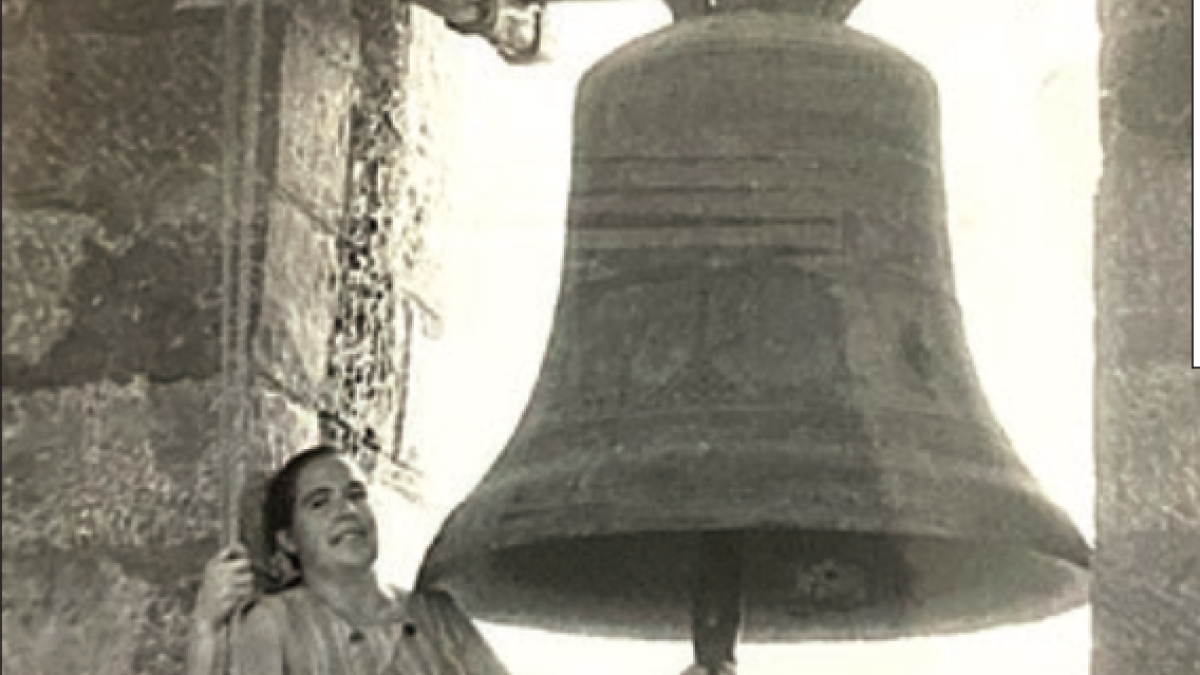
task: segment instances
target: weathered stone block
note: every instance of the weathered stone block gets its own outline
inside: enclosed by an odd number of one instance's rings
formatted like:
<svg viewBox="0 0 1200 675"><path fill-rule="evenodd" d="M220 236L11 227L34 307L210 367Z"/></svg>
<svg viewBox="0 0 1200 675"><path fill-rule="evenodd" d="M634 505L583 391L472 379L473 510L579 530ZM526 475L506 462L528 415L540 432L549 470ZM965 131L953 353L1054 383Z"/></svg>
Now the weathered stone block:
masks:
<svg viewBox="0 0 1200 675"><path fill-rule="evenodd" d="M4 556L4 672L25 675L49 675L53 673L76 673L92 675L115 675L134 672L133 663L138 641L139 621L153 593L152 585L125 576L117 565L103 558L78 556L48 549L43 554L28 557Z"/></svg>
<svg viewBox="0 0 1200 675"><path fill-rule="evenodd" d="M214 384L185 382L161 386L137 377L126 386L110 382L27 392L4 388L4 437L3 528L6 554L49 547L86 556L102 552L126 567L126 572L158 583L198 569L193 549L211 543L217 528L218 457L213 447L217 440L211 412L216 391Z"/></svg>
<svg viewBox="0 0 1200 675"><path fill-rule="evenodd" d="M33 555L13 555L5 552L3 571L3 664L4 672L16 675L57 675L61 673L88 675L127 675L134 672L161 675L182 673L189 615L198 583L198 576L173 580L165 585L154 585L126 574L118 564L103 556L81 556L76 553L45 549Z"/></svg>
<svg viewBox="0 0 1200 675"><path fill-rule="evenodd" d="M1097 352L1124 364L1126 370L1135 372L1143 368L1162 367L1189 369L1193 345L1191 339L1192 314L1190 308L1181 307L1174 311L1149 311L1133 309L1121 312L1114 311L1106 323L1106 329L1096 338Z"/></svg>
<svg viewBox="0 0 1200 675"><path fill-rule="evenodd" d="M344 205L351 89L356 58L356 29L349 21L317 23L298 12L288 23L280 60L279 89L279 151L275 163L276 178L280 189L310 205L309 210L324 223L336 226L340 219Z"/></svg>
<svg viewBox="0 0 1200 675"><path fill-rule="evenodd" d="M3 214L3 350L6 359L28 366L38 363L56 342L61 340L70 328L73 316L64 306L73 270L83 259L83 239L98 235L101 225L94 219L80 214L58 211L45 211L29 213L11 212L6 209Z"/></svg>
<svg viewBox="0 0 1200 675"><path fill-rule="evenodd" d="M125 381L138 374L159 382L208 378L218 368L215 335L218 319L214 296L219 280L219 232L203 207L210 205L203 182L182 191L160 187L165 201L149 205L143 224L116 237L97 219L60 212L4 212L4 235L6 256L4 296L5 342L3 368L5 386L23 389L83 384L110 377Z"/></svg>
<svg viewBox="0 0 1200 675"><path fill-rule="evenodd" d="M1095 585L1103 591L1097 595L1093 606L1096 648L1094 653L1093 672L1106 674L1187 675L1200 668L1200 655L1197 651L1197 609L1200 605L1200 537L1193 531L1175 531L1135 532L1111 533L1104 541L1106 563L1097 567Z"/></svg>
<svg viewBox="0 0 1200 675"><path fill-rule="evenodd" d="M1200 457L1195 451L1200 445L1200 379L1189 367L1188 361L1171 360L1156 364L1140 363L1117 369L1097 381L1098 472L1099 530L1122 537L1126 533L1188 531L1200 536ZM1101 563L1111 560L1115 552L1100 550Z"/></svg>
<svg viewBox="0 0 1200 675"><path fill-rule="evenodd" d="M1152 307L1186 309L1191 308L1192 194L1193 169L1190 157L1164 157L1145 147L1132 148L1122 144L1114 147L1100 188L1110 197L1098 202L1100 222L1097 232L1096 270L1103 280L1097 287L1097 302L1103 306L1140 309Z"/></svg>
<svg viewBox="0 0 1200 675"><path fill-rule="evenodd" d="M97 218L115 233L136 226L147 195L164 172L213 164L219 152L220 124L220 33L211 25L185 24L168 31L143 36L61 32L55 14L44 12L25 25L23 40L38 46L45 69L26 73L8 69L6 92L35 86L40 93L29 101L36 106L28 117L13 120L11 133L20 135L24 161L19 172L5 162L5 202L25 208L58 208L85 212Z"/></svg>
<svg viewBox="0 0 1200 675"><path fill-rule="evenodd" d="M7 2L3 24L3 55L2 62L3 84L2 106L3 166L3 193L6 206L14 185L47 186L47 176L38 174L36 168L39 164L32 146L43 123L42 114L49 91L48 64L50 53L50 40L34 31L27 30L28 22L24 10L9 12Z"/></svg>
<svg viewBox="0 0 1200 675"><path fill-rule="evenodd" d="M271 200L268 213L271 224L266 234L263 289L258 327L255 336L255 356L258 369L279 387L300 397L306 397L316 405L325 382L332 326L336 310L336 286L338 263L335 237L289 202L276 198Z"/></svg>
<svg viewBox="0 0 1200 675"><path fill-rule="evenodd" d="M1107 124L1182 151L1191 150L1193 130L1193 3L1189 0L1151 0L1136 2L1121 0L1102 0L1099 6L1099 17L1106 41L1100 60L1102 87L1105 93L1101 101L1102 117ZM1104 143L1111 143L1122 134L1105 134Z"/></svg>

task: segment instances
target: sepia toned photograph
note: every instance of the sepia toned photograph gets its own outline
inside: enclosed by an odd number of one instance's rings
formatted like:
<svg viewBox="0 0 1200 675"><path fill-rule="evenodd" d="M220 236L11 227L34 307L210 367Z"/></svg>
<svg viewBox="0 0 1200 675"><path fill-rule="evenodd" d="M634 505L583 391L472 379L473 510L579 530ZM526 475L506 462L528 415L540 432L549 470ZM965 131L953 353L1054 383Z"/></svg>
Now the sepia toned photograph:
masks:
<svg viewBox="0 0 1200 675"><path fill-rule="evenodd" d="M3 0L3 675L1200 675L1200 341L1193 211L1193 3L1166 0Z"/></svg>

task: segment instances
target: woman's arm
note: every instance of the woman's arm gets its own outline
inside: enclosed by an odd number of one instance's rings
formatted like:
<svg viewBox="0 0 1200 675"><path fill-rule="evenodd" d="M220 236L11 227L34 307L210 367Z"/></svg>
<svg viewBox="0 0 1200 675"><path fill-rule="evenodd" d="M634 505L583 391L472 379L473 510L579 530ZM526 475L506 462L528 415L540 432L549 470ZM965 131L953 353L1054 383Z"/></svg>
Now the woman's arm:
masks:
<svg viewBox="0 0 1200 675"><path fill-rule="evenodd" d="M218 656L224 647L222 640L232 615L236 609L252 597L253 589L253 580L249 559L244 548L236 545L221 551L207 563L202 584L192 616L187 657L187 675L226 675L218 672Z"/></svg>

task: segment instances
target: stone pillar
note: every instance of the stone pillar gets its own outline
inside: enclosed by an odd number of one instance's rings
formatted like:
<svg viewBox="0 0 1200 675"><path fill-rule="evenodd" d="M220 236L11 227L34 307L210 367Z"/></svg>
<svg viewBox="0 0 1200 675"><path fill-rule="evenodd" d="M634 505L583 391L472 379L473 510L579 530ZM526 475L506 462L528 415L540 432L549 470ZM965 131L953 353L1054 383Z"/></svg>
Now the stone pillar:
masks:
<svg viewBox="0 0 1200 675"><path fill-rule="evenodd" d="M239 98L258 102L256 161L246 192L250 203L245 242L223 238L222 197L223 3L211 1L109 0L81 5L60 0L5 0L3 53L3 540L3 671L16 675L181 673L187 624L203 561L215 551L222 532L220 497L228 479L222 457L220 410L236 385L248 421L232 447L255 474L278 464L288 453L319 440L319 412L336 412L331 365L346 363L334 321L345 313L349 258L344 230L349 195L362 177L347 171L363 26L341 0L268 3L264 18L260 85ZM394 191L418 204L442 199L431 186L438 162L393 151ZM432 221L436 210L397 207L391 217L398 223ZM380 415L389 436L394 435L402 401L393 395ZM394 312L381 321L393 334L389 352L408 340ZM396 245L377 252L384 267L417 269L396 263ZM242 320L240 342L221 326L225 314ZM405 38L399 57L443 63L433 56L411 57L413 40ZM234 284L223 264L232 244ZM394 32L402 38L412 28L405 17ZM242 15L238 34L247 36L247 14ZM441 148L422 146L421 153L435 156Z"/></svg>
<svg viewBox="0 0 1200 675"><path fill-rule="evenodd" d="M421 9L387 0L353 0L362 61L353 86L348 147L348 205L338 233L339 276L337 312L322 403L325 441L352 449L372 472L380 519L392 523L393 535L384 538L379 571L395 584L408 585L422 553L426 531L433 528L424 497L423 473L418 448L405 442L404 433L413 350L423 337L434 336L440 319L435 292L437 269L434 223L453 217L447 185L452 140L445 129L456 115L460 38L447 31L443 20Z"/></svg>
<svg viewBox="0 0 1200 675"><path fill-rule="evenodd" d="M1098 200L1096 251L1097 329L1096 412L1097 542L1093 596L1095 646L1093 668L1095 675L1189 675L1200 672L1200 371L1191 369L1193 212L1192 5L1190 0L1103 0L1100 5L1103 46L1101 69L1104 172Z"/></svg>

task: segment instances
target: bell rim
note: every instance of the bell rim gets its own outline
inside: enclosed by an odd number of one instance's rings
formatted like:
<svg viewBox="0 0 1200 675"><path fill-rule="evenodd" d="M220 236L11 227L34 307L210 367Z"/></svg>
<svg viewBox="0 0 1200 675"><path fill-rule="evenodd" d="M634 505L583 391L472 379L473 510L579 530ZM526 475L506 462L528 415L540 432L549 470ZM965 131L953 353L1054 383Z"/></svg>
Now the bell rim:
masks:
<svg viewBox="0 0 1200 675"><path fill-rule="evenodd" d="M980 604L991 608L985 612L965 612L948 616L895 621L872 622L830 611L813 623L782 624L777 617L751 608L747 611L741 641L750 644L772 644L808 641L879 641L921 637L955 636L1045 620L1088 605L1090 574L1086 566L1016 545L1011 552L1022 558L1046 580L1055 577L1052 592L1027 590L1018 598L1001 595L1010 588L1002 584L991 600ZM486 553L475 553L471 564L449 572L442 564L428 562L422 569L419 586L450 591L473 617L486 622L581 636L662 641L686 640L690 635L684 612L676 608L674 620L628 621L599 618L585 611L577 612L579 602L565 602L558 612L547 612L544 605L529 612L528 607L539 606L522 593L503 591L481 601L473 590L482 587L496 589L494 580L483 579L470 570L485 568L491 556ZM692 531L672 533L696 537L701 533ZM650 536L658 533L641 533Z"/></svg>
<svg viewBox="0 0 1200 675"><path fill-rule="evenodd" d="M845 508L827 499L824 516L811 509L801 521L796 514L771 510L770 486L754 490L756 500L766 508L740 521L717 508L707 513L665 514L618 493L610 494L613 501L641 511L641 519L595 503L549 506L537 517L538 508L527 502L522 509L505 509L501 495L524 485L528 494L553 495L548 485L556 481L568 491L578 471L564 466L542 473L549 483L486 479L469 501L452 514L428 551L420 576L422 584L445 587L462 598L465 608L482 619L572 633L659 639L681 639L681 629L661 630L650 624L623 628L619 622L600 622L548 610L530 613L509 608L527 605L511 587L500 595L517 594L497 602L475 603L475 589L503 586L493 570L503 568L508 557L609 541L646 542L646 537L687 538L701 532L738 531L786 537L826 536L915 542L920 549L958 551L941 557L947 562L961 556L964 566L987 567L990 555L1009 562L994 569L1003 578L1018 569L1039 580L1040 591L1027 590L1016 580L996 583L1005 589L978 612L920 622L917 628L885 625L848 632L837 623L764 635L750 624L745 640L752 642L854 639L873 640L925 635L957 634L1047 618L1086 603L1091 551L1062 510L1039 495L1032 479L1013 473L1008 481L993 481L990 489L1009 493L1021 507L1007 511L1009 527L940 527L918 503L910 503L907 512L888 512L863 501L858 509ZM973 498L977 505L988 503L986 483L977 482L962 486L959 494ZM1015 521L1027 525L1026 536L1001 536ZM965 586L956 593L969 599L990 582L983 575L978 588ZM802 492L807 486L785 483L788 489ZM913 494L912 487L896 487L900 494ZM928 487L914 491L932 496L936 491ZM614 547L637 550L633 543ZM664 457L666 463L678 466L678 462ZM961 503L950 510L965 510Z"/></svg>
<svg viewBox="0 0 1200 675"><path fill-rule="evenodd" d="M1088 567L1092 551L1063 509L1043 496L1035 479L1021 466L983 466L967 460L893 450L870 455L870 461L850 456L842 446L810 447L799 457L786 442L775 447L760 442L759 447L726 454L705 447L660 449L648 458L635 450L610 453L599 466L582 461L563 461L522 472L518 478L504 476L505 467L493 467L469 500L454 510L447 519L426 560L456 557L465 540L444 535L469 530L473 547L506 547L532 544L558 528L557 523L571 523L574 536L611 536L647 531L673 531L756 529L807 529L936 537L957 540L1026 542L1032 550ZM765 480L744 479L745 486L753 486L754 508L732 513L711 505L736 502L743 494L729 477L734 465L753 466ZM694 461L721 462L730 466L707 465L705 473L671 474L674 469ZM661 478L651 482L622 479L644 471ZM830 474L846 478L835 482L824 480ZM944 499L956 490L959 503ZM567 455L585 458L589 453L574 451ZM505 453L524 454L519 447ZM650 527L643 518L653 513ZM477 533L489 533L480 541Z"/></svg>

